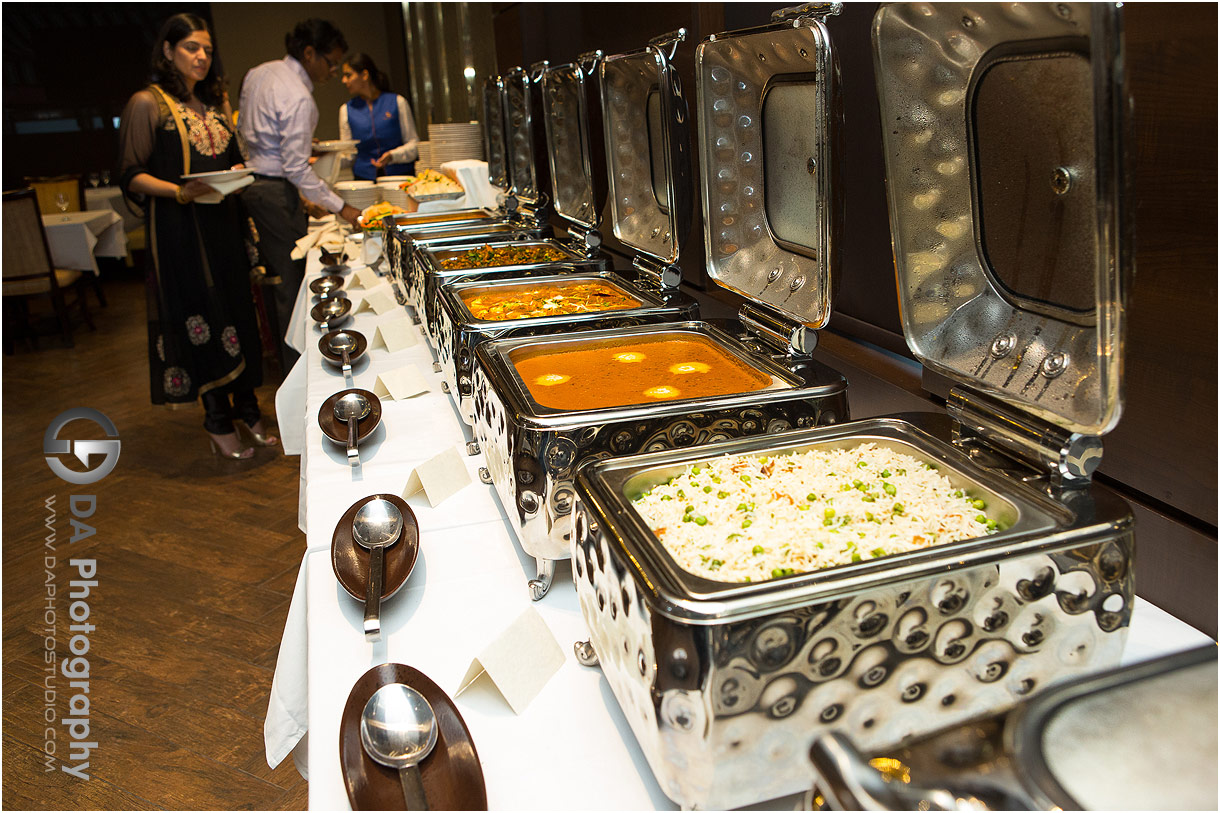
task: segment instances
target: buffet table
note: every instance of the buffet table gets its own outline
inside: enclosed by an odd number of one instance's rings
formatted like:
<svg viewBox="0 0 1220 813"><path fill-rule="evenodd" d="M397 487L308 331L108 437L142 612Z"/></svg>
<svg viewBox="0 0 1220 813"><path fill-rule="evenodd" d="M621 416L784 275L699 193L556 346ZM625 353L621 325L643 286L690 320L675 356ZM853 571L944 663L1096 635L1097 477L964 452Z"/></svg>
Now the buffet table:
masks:
<svg viewBox="0 0 1220 813"><path fill-rule="evenodd" d="M309 804L312 809L349 809L338 751L340 716L354 682L371 667L387 661L407 664L424 672L453 698L472 660L515 619L531 607L539 613L566 656L562 666L521 714L515 714L494 688L481 680L455 700L479 752L490 809L675 809L675 805L662 793L600 669L580 666L572 651L573 643L587 638L567 563L560 563L552 591L540 602L531 602L525 582L535 573L535 561L521 553L493 489L478 482L481 455L465 456L464 444L472 438L432 369L433 355L418 326L416 344L395 353L373 349L353 365L354 386L371 391L378 374L414 364L430 383L430 392L401 402L384 399L381 426L361 446L362 466L349 467L343 449L322 436L316 414L324 399L346 386L339 369L323 362L317 343L322 331L309 325L303 336L299 325L294 338L303 354L277 399L282 433L290 438L295 420L301 449L301 527L306 533L306 546L279 655L265 729L267 759L274 767L291 753L309 782ZM433 509L421 493L407 499L419 522L420 556L405 588L382 605L383 642L367 644L362 631L363 606L337 585L328 551L337 521L354 502L373 493L401 494L414 466L454 446L460 447L472 483ZM1210 642L1209 638L1148 603L1137 600L1123 662L1129 663ZM380 317L366 310L341 326L362 332L372 342L377 326L403 317L397 309ZM305 285L323 272L317 249L309 254ZM792 809L799 796L764 805ZM348 293L356 307L368 292L358 288Z"/></svg>

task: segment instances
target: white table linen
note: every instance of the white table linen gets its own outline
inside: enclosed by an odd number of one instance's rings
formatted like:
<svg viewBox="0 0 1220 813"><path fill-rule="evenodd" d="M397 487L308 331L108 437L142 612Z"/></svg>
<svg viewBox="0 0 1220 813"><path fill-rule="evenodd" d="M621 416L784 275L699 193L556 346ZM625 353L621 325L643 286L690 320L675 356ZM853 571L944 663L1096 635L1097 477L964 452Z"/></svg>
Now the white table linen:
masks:
<svg viewBox="0 0 1220 813"><path fill-rule="evenodd" d="M383 642L367 644L362 633L363 605L339 588L332 571L328 546L337 521L354 502L373 493L400 493L413 466L470 436L448 397L439 392L440 375L432 372L432 353L421 335L419 343L394 354L374 350L354 366L355 386L370 389L379 373L411 362L425 370L435 387L429 394L406 400L383 402L382 426L361 446L362 467L348 467L343 449L323 438L315 414L323 399L345 386L339 370L322 361L315 341L308 341L298 365L305 377L302 490L307 546L285 626L264 732L268 762L274 767L302 742L293 757L307 763L310 809L349 809L337 751L340 716L354 682L371 667L384 662L402 662L423 671L452 697L473 657L528 606L536 608L565 652L565 663L522 714L516 716L490 686L477 684L455 701L470 730L482 764L490 809L675 809L659 787L600 669L579 666L571 645L588 637L566 562L560 563L553 589L541 602L530 602L525 582L535 574L535 561L521 552L493 489L477 481L481 455L464 458L475 481L433 510L421 493L408 499L420 527L420 555L406 587L382 605ZM1209 638L1146 602L1137 600L1123 662L1129 663L1210 642ZM377 325L400 315L364 312L347 325L371 337ZM314 252L305 283L322 271ZM793 797L777 804L790 810L798 798ZM364 291L350 293L355 305Z"/></svg>
<svg viewBox="0 0 1220 813"><path fill-rule="evenodd" d="M104 209L42 215L42 220L53 263L56 268L73 270L90 271L96 275L99 271L96 260L98 256L123 258L127 253L127 240L122 218L112 209Z"/></svg>
<svg viewBox="0 0 1220 813"><path fill-rule="evenodd" d="M125 203L121 188L114 186L89 188L85 189L85 209L91 211L103 211L107 209L113 210L122 218L125 232L130 232L142 226L144 221L142 216L131 211Z"/></svg>

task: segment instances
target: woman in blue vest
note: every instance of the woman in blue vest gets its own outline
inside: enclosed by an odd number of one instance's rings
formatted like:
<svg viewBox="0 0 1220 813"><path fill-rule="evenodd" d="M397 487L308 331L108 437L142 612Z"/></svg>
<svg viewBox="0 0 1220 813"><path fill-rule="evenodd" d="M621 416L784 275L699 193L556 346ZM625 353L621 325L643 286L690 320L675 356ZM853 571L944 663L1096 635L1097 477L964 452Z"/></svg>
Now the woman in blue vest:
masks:
<svg viewBox="0 0 1220 813"><path fill-rule="evenodd" d="M340 139L358 141L357 152L352 168L354 177L360 180L375 180L380 175L409 175L414 173L414 162L417 157L419 140L409 105L403 97L389 91L386 77L367 54L357 53L344 60L341 78L352 99L340 107L339 118Z"/></svg>

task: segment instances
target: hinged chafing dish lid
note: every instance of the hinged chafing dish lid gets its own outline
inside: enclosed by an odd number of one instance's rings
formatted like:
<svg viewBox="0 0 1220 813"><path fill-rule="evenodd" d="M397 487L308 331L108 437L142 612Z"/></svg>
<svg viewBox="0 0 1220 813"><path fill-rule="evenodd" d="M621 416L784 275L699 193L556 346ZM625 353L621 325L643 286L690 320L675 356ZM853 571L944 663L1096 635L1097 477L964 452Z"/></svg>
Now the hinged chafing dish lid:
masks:
<svg viewBox="0 0 1220 813"><path fill-rule="evenodd" d="M491 185L502 190L508 190L510 182L507 161L505 126L505 91L503 77L495 76L487 79L483 86L484 137L485 153L487 157L489 173L489 181Z"/></svg>
<svg viewBox="0 0 1220 813"><path fill-rule="evenodd" d="M541 88L555 211L563 218L589 229L596 229L600 220L600 207L604 200L604 183L595 192L592 162L588 97L602 54L595 52L581 57L577 62L546 68L541 75Z"/></svg>
<svg viewBox="0 0 1220 813"><path fill-rule="evenodd" d="M513 191L522 202L529 204L538 203L542 198L536 162L539 156L535 155L535 135L533 115L533 81L523 68L513 68L504 79L505 93L506 128L509 159L508 164Z"/></svg>
<svg viewBox="0 0 1220 813"><path fill-rule="evenodd" d="M620 242L670 265L676 264L690 227L690 157L688 111L678 75L671 62L677 44L685 38L685 29L656 39L642 50L605 57L600 66L600 86L614 235Z"/></svg>
<svg viewBox="0 0 1220 813"><path fill-rule="evenodd" d="M842 209L835 199L834 167L841 114L837 65L823 17L840 12L840 4L817 4L776 12L773 25L711 36L696 48L696 62L704 231L708 274L716 284L780 312L786 318L813 328L824 327L831 314L831 273L835 263Z"/></svg>
<svg viewBox="0 0 1220 813"><path fill-rule="evenodd" d="M1123 82L1120 16L1114 5L1076 3L904 4L882 7L873 18L873 42L886 165L892 239L904 333L913 352L929 369L994 395L1049 422L1081 434L1098 436L1112 429L1120 415L1125 296L1131 261L1124 189L1123 115L1128 104Z"/></svg>

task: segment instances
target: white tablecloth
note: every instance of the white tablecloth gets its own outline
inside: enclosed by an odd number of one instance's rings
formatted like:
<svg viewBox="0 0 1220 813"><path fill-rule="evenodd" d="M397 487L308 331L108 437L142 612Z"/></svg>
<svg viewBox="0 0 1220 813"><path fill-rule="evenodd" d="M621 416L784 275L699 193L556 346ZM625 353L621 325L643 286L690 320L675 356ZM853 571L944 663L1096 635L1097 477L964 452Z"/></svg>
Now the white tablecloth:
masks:
<svg viewBox="0 0 1220 813"><path fill-rule="evenodd" d="M126 233L121 216L113 210L108 208L103 210L49 214L43 215L42 219L55 268L99 272L96 256L125 258L127 251Z"/></svg>
<svg viewBox="0 0 1220 813"><path fill-rule="evenodd" d="M408 499L420 525L420 555L406 588L382 606L383 642L369 645L362 634L363 606L338 587L331 568L329 546L336 523L350 505L373 492L401 493L413 465L468 439L469 434L431 367L433 356L421 334L416 345L391 355L378 349L354 366L355 386L371 390L377 374L410 363L418 366L432 385L431 393L401 402L385 401L382 426L362 448L363 467L354 470L347 464L343 450L322 437L315 413L323 400L345 386L339 371L321 360L316 338L320 333L313 328L294 373L297 396L304 394L301 516L308 540L284 632L264 731L268 762L274 766L292 752L309 780L310 809L349 809L337 752L339 719L352 685L369 668L383 662L402 662L422 670L452 697L472 659L511 621L531 605L539 612L565 653L565 663L522 714L515 716L493 690L478 684L455 701L476 743L486 782L490 809L674 809L657 784L610 689L599 671L576 663L572 643L588 638L566 563L560 563L552 591L539 603L530 602L525 582L535 574L535 562L521 553L492 488L477 481L482 455L464 458L473 482L434 510L419 495ZM1206 643L1211 639L1149 604L1138 600L1123 661L1128 663ZM367 311L348 324L371 339L376 325L397 316L397 312L378 317ZM311 254L306 283L322 271L315 252ZM364 296L358 289L350 294L355 305ZM796 797L775 804L791 809ZM281 433L289 434L281 413Z"/></svg>
<svg viewBox="0 0 1220 813"><path fill-rule="evenodd" d="M122 191L119 187L113 186L106 186L85 189L85 208L90 211L112 209L123 219L124 228L128 233L143 225L143 217L131 211L124 202Z"/></svg>

